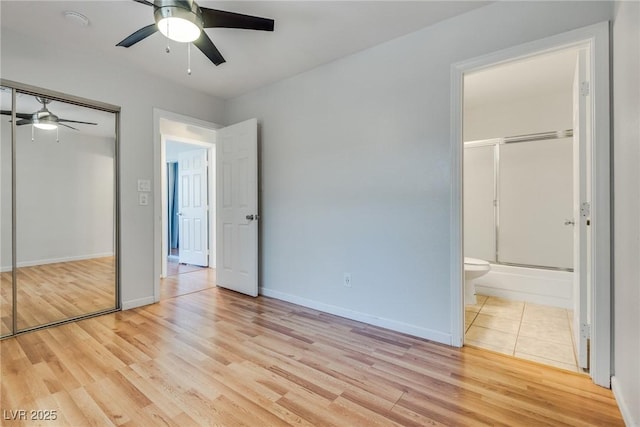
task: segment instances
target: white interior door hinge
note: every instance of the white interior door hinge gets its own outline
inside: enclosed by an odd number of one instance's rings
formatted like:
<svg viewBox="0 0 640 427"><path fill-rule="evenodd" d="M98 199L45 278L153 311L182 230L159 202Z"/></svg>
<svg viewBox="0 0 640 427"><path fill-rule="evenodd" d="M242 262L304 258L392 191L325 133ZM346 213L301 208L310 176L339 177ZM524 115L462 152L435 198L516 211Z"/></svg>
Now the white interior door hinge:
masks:
<svg viewBox="0 0 640 427"><path fill-rule="evenodd" d="M588 96L590 93L590 86L589 81L584 81L580 83L580 92L581 96Z"/></svg>
<svg viewBox="0 0 640 427"><path fill-rule="evenodd" d="M580 332L582 337L586 339L590 339L591 338L590 335L591 329L589 324L585 323L584 323L582 324L581 325Z"/></svg>

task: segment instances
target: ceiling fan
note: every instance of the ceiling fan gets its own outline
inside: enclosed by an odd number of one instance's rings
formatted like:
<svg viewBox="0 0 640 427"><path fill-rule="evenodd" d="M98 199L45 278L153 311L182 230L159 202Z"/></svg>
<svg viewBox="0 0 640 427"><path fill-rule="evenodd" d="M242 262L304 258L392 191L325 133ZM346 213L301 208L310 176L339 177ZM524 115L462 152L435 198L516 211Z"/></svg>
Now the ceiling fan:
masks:
<svg viewBox="0 0 640 427"><path fill-rule="evenodd" d="M64 123L75 123L91 125L97 125L97 123L88 122L65 119L59 117L48 110L47 105L53 100L43 97L36 96L35 99L44 106L34 113L16 113L16 117L20 120L15 121L17 126L32 124L34 127L45 130L51 130L55 129L59 126L63 126L75 130L79 130ZM0 114L9 116L12 114L12 110L1 110Z"/></svg>
<svg viewBox="0 0 640 427"><path fill-rule="evenodd" d="M201 51L217 66L225 62L224 58L203 29L210 28L231 28L268 31L273 31L275 20L220 10L199 7L194 0L156 0L152 2L145 0L133 0L139 3L154 7L154 16L156 23L143 27L126 38L116 45L128 48L158 31L170 39L180 42L192 42Z"/></svg>

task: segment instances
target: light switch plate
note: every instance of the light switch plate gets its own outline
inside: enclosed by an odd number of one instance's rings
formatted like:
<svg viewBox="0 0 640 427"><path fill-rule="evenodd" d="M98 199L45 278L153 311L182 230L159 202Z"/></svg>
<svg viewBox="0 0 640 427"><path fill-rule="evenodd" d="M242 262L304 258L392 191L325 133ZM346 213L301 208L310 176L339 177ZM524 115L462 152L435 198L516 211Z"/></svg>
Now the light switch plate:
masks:
<svg viewBox="0 0 640 427"><path fill-rule="evenodd" d="M150 192L151 190L151 181L148 179L138 179L137 184L137 191L140 192Z"/></svg>

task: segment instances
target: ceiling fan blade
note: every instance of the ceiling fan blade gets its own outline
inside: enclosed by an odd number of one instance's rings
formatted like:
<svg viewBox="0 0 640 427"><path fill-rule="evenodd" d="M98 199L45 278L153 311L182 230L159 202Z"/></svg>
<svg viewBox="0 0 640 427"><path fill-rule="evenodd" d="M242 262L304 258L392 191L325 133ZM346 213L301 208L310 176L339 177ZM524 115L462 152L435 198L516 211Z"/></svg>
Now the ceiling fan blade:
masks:
<svg viewBox="0 0 640 427"><path fill-rule="evenodd" d="M16 117L22 119L31 119L31 118L33 114L20 113L16 113ZM2 110L1 109L0 114L5 115L9 115L9 117L12 113L12 111L10 110Z"/></svg>
<svg viewBox="0 0 640 427"><path fill-rule="evenodd" d="M120 46L128 48L138 42L150 36L158 31L157 25L155 23L144 27L138 30L120 42L115 46Z"/></svg>
<svg viewBox="0 0 640 427"><path fill-rule="evenodd" d="M200 37L192 43L199 49L217 66L225 62L226 62L224 58L208 36L204 31L202 31Z"/></svg>
<svg viewBox="0 0 640 427"><path fill-rule="evenodd" d="M78 131L78 129L68 125L59 122L58 121L58 125L62 126Z"/></svg>
<svg viewBox="0 0 640 427"><path fill-rule="evenodd" d="M58 123L75 123L91 125L97 125L97 123L89 122L79 121L64 119L59 118L58 121Z"/></svg>
<svg viewBox="0 0 640 427"><path fill-rule="evenodd" d="M133 1L150 6L155 7L155 5L153 3L146 0L133 0Z"/></svg>
<svg viewBox="0 0 640 427"><path fill-rule="evenodd" d="M16 125L19 126L25 125L32 124L32 120L28 119L23 119L16 121Z"/></svg>
<svg viewBox="0 0 640 427"><path fill-rule="evenodd" d="M247 15L225 11L201 7L204 23L204 28L232 28L267 31L274 31L274 19L265 18Z"/></svg>

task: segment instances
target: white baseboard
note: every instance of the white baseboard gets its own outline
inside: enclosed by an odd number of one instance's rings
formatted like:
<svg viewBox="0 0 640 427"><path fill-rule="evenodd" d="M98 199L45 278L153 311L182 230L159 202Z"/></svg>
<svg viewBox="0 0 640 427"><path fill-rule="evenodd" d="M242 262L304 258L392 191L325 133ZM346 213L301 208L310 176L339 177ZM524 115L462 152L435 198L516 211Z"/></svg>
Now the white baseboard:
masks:
<svg viewBox="0 0 640 427"><path fill-rule="evenodd" d="M389 319L382 318L372 315L308 299L266 288L260 287L260 295L274 298L334 315L380 327L426 339L448 345L452 345L452 339L451 334L441 332Z"/></svg>
<svg viewBox="0 0 640 427"><path fill-rule="evenodd" d="M108 253L101 253L82 255L38 260L25 261L17 262L17 268L58 263L77 261L114 256L113 251ZM0 266L0 272L7 272L12 270L12 266Z"/></svg>
<svg viewBox="0 0 640 427"><path fill-rule="evenodd" d="M476 280L476 293L532 303L569 309L573 309L573 273L569 272L499 265L492 264L490 272Z"/></svg>
<svg viewBox="0 0 640 427"><path fill-rule="evenodd" d="M122 302L122 310L126 310L143 306L148 305L155 303L154 297L150 295L150 297L141 298L133 300L125 301Z"/></svg>
<svg viewBox="0 0 640 427"><path fill-rule="evenodd" d="M611 379L611 387L612 391L622 415L624 421L627 427L640 427L640 420L634 420L628 404L628 401L624 395L622 390L616 377L614 375Z"/></svg>

